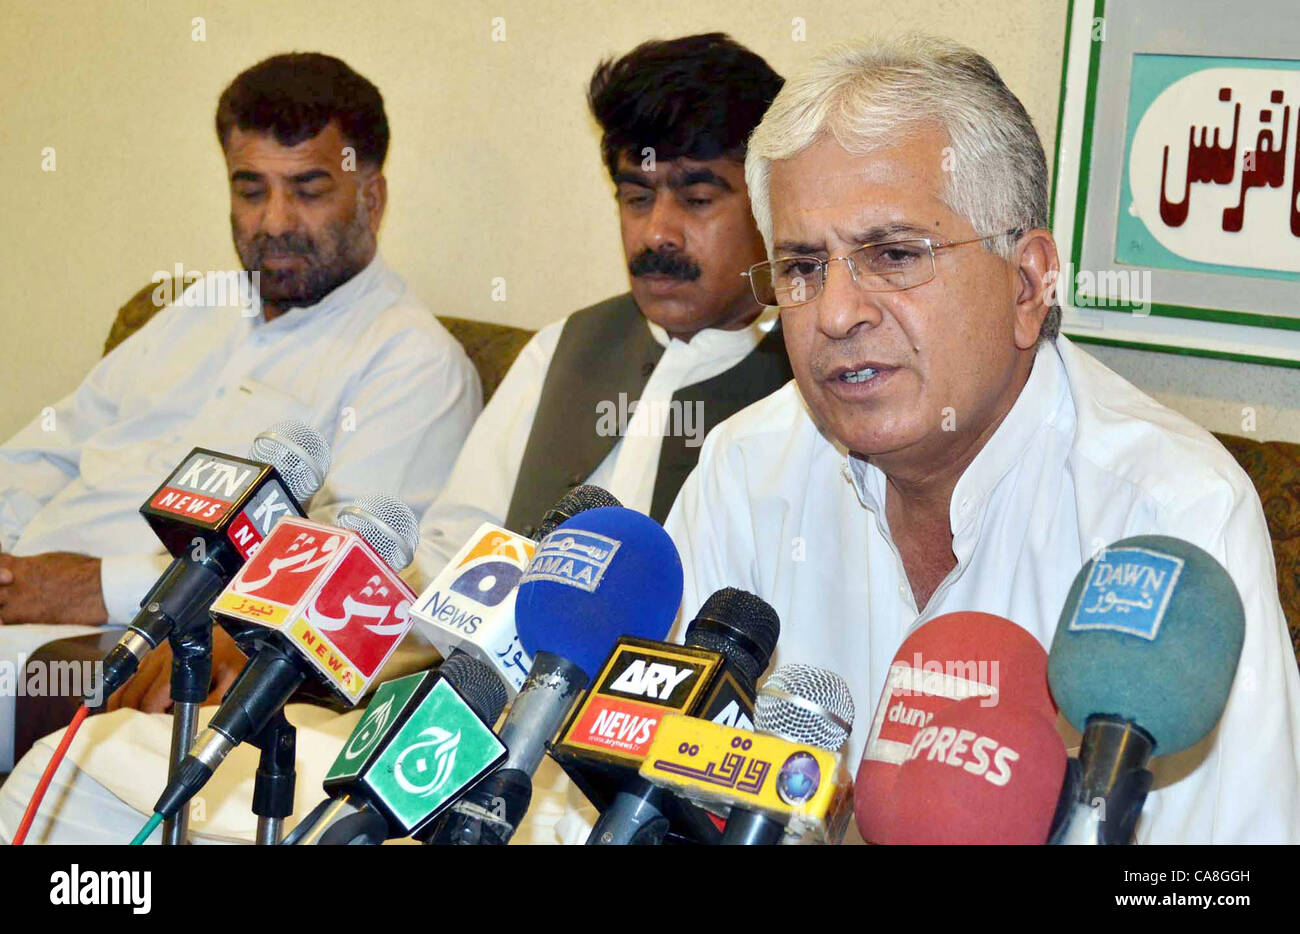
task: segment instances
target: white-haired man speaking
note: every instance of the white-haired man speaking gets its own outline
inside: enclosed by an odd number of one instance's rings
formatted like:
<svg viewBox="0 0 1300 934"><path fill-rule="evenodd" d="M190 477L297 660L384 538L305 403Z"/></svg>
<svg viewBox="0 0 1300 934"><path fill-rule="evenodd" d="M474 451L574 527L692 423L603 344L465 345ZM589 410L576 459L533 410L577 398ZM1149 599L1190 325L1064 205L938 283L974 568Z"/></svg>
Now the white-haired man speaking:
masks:
<svg viewBox="0 0 1300 934"><path fill-rule="evenodd" d="M772 259L750 271L755 296L779 307L795 382L726 421L711 434L667 521L687 569L686 620L718 586L747 587L774 604L784 625L775 663L806 662L836 670L848 680L858 704L849 753L856 763L891 660L905 636L932 617L958 610L979 610L1015 621L1049 644L1074 574L1097 548L1133 534L1160 533L1191 541L1226 565L1244 601L1247 625L1237 680L1216 733L1197 747L1161 763L1137 833L1140 842L1293 842L1299 837L1297 792L1300 679L1284 625L1263 511L1248 477L1206 431L1162 407L1059 335L1060 312L1051 299L1059 259L1047 222L1047 168L1041 144L1024 109L987 60L967 48L935 39L914 39L838 49L786 84L750 140L745 172L754 210Z"/></svg>

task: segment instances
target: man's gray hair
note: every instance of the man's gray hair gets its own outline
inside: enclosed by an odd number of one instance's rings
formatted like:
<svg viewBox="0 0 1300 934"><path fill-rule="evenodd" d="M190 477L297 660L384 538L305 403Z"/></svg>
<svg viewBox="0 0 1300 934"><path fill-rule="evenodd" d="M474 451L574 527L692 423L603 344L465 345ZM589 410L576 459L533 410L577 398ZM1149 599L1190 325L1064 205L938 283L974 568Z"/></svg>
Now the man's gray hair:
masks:
<svg viewBox="0 0 1300 934"><path fill-rule="evenodd" d="M788 79L749 140L745 171L753 213L770 253L773 245L769 182L771 161L790 159L827 135L850 153L862 154L893 144L912 131L937 124L947 135L952 152L944 152L951 169L943 199L954 212L966 218L978 233L1048 227L1048 179L1045 151L1026 111L987 59L968 47L943 39L914 35L895 40L865 41L837 47L819 56L807 70ZM1061 310L1054 303L1041 328L1040 339L1055 338L1060 328ZM990 250L1009 260L1015 240L1001 235L987 242Z"/></svg>

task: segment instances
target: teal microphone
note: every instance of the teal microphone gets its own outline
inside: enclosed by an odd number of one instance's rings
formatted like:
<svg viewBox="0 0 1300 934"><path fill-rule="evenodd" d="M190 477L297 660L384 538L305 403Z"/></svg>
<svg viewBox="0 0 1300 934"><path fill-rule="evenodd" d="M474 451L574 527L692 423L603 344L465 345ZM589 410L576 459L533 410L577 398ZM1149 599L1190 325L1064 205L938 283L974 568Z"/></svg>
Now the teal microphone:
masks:
<svg viewBox="0 0 1300 934"><path fill-rule="evenodd" d="M1130 844L1153 777L1147 767L1150 757L1170 755L1195 745L1215 728L1227 703L1244 640L1245 618L1241 598L1226 569L1211 555L1189 542L1168 536L1144 535L1118 540L1084 565L1070 588L1049 653L1047 681L1061 713L1083 736L1079 757L1070 762L1049 843Z"/></svg>

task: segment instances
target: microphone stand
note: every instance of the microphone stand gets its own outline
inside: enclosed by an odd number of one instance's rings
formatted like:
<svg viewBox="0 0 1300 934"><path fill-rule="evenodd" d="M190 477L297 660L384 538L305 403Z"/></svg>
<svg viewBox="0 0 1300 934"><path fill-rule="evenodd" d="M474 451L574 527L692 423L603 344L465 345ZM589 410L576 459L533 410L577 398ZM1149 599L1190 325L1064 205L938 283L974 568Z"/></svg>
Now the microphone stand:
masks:
<svg viewBox="0 0 1300 934"><path fill-rule="evenodd" d="M255 781L252 810L258 817L256 840L257 845L279 845L284 819L292 814L294 804L296 745L296 728L285 718L282 707L260 732L248 742L261 750Z"/></svg>
<svg viewBox="0 0 1300 934"><path fill-rule="evenodd" d="M212 670L212 620L205 613L200 621L185 629L175 628L168 638L173 653L170 686L173 703L171 745L168 777L170 781L195 741L199 709L209 690ZM174 819L163 822L162 841L163 845L184 845L187 840L189 809L183 806Z"/></svg>

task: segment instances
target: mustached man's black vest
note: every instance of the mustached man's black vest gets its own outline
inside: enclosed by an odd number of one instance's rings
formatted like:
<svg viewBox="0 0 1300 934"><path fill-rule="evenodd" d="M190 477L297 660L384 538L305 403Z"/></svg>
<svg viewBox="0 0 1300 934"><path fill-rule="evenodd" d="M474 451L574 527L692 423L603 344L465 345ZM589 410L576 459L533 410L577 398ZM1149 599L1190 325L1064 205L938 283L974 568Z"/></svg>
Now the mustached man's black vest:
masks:
<svg viewBox="0 0 1300 934"><path fill-rule="evenodd" d="M652 335L630 292L572 314L565 323L543 384L539 405L527 443L505 523L510 530L528 536L549 508L570 489L581 484L597 469L619 440L617 432L608 430L608 407L617 406L620 392L629 400L638 400L664 349ZM703 428L692 426L699 438L728 417L783 386L792 376L778 323L747 356L730 369L710 379L678 390L671 399L685 408L702 402ZM683 482L697 462L700 449L685 431L668 431L663 439L650 509L651 518L663 523Z"/></svg>

